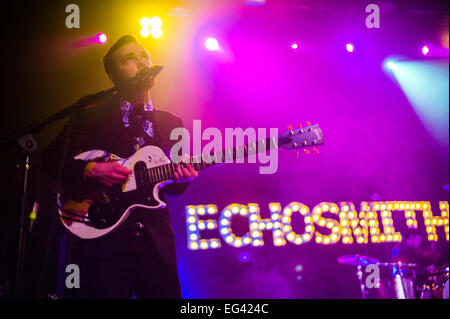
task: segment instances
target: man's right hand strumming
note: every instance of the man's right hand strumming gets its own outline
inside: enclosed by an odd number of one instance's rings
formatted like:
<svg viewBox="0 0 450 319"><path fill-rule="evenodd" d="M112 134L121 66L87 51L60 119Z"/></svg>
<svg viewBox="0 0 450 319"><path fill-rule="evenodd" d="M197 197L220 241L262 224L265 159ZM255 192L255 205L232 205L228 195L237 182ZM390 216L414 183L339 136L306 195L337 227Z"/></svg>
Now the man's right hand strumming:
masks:
<svg viewBox="0 0 450 319"><path fill-rule="evenodd" d="M109 187L125 183L132 171L116 162L88 162L85 167L84 174L85 179L92 179L104 185Z"/></svg>

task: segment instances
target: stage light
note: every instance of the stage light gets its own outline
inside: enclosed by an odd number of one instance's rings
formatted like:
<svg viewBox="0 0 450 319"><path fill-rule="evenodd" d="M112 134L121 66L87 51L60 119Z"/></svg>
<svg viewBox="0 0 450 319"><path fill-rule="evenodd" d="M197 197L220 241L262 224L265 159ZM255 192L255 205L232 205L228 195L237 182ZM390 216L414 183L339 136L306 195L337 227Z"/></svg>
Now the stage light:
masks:
<svg viewBox="0 0 450 319"><path fill-rule="evenodd" d="M248 262L250 259L250 257L248 253L242 252L241 254L240 252L239 258L241 262Z"/></svg>
<svg viewBox="0 0 450 319"><path fill-rule="evenodd" d="M151 33L152 37L155 38L160 38L162 35L162 30L159 28L152 28Z"/></svg>
<svg viewBox="0 0 450 319"><path fill-rule="evenodd" d="M149 36L150 34L150 30L148 28L144 27L145 28L142 28L140 32L141 36L145 38Z"/></svg>
<svg viewBox="0 0 450 319"><path fill-rule="evenodd" d="M151 18L151 24L152 28L161 28L162 22L161 18L160 18L156 16Z"/></svg>
<svg viewBox="0 0 450 319"><path fill-rule="evenodd" d="M392 61L388 61L386 64L387 68L391 70L394 70L395 68L395 63Z"/></svg>
<svg viewBox="0 0 450 319"><path fill-rule="evenodd" d="M210 51L218 51L220 48L219 44L217 40L218 39L212 38L207 38L205 42L205 47Z"/></svg>
<svg viewBox="0 0 450 319"><path fill-rule="evenodd" d="M298 48L298 43L295 42L291 44L291 48L294 50L297 50Z"/></svg>
<svg viewBox="0 0 450 319"><path fill-rule="evenodd" d="M425 46L422 46L421 51L424 56L427 56L429 54L430 50L428 46L427 45L423 45Z"/></svg>
<svg viewBox="0 0 450 319"><path fill-rule="evenodd" d="M140 33L143 38L147 37L150 35L154 38L159 38L162 36L162 32L161 25L162 27L162 22L161 18L157 17L147 18L149 17L144 17L140 20L140 24L142 27Z"/></svg>
<svg viewBox="0 0 450 319"><path fill-rule="evenodd" d="M348 43L347 42L346 47L347 52L352 53L354 52L355 48L353 44L352 43Z"/></svg>
<svg viewBox="0 0 450 319"><path fill-rule="evenodd" d="M147 17L143 17L140 21L140 25L144 28L149 28L151 26L152 22L152 20L151 19Z"/></svg>
<svg viewBox="0 0 450 319"><path fill-rule="evenodd" d="M107 39L107 36L103 33L99 33L97 36L97 42L101 44L106 43Z"/></svg>

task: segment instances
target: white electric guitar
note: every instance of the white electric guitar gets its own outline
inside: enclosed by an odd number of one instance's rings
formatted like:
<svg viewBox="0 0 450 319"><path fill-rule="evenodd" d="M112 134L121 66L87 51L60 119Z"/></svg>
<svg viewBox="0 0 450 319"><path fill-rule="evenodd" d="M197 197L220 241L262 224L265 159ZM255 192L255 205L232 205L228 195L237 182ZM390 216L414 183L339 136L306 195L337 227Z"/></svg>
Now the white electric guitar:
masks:
<svg viewBox="0 0 450 319"><path fill-rule="evenodd" d="M109 188L103 187L98 184L81 188L69 188L58 196L59 212L61 221L68 230L79 238L90 239L101 237L118 228L136 208L145 208L150 210L163 208L167 205L159 198L159 191L166 185L173 182L175 166L158 146L145 146L128 158L123 159L102 150L93 150L84 152L74 157L77 160L106 162L115 161L133 171L123 185ZM193 156L189 161L194 168L198 170L239 158L254 155L262 151L280 147L288 149L306 148L323 144L323 136L318 124L284 132L278 136L217 152L208 156Z"/></svg>

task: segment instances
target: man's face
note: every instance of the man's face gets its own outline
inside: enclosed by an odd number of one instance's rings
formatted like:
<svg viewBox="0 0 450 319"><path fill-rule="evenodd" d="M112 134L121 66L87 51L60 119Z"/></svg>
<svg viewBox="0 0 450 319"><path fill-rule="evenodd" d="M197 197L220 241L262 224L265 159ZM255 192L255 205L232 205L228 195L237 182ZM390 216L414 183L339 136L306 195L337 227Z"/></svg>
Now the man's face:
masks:
<svg viewBox="0 0 450 319"><path fill-rule="evenodd" d="M114 67L112 79L115 84L120 84L135 77L136 75L142 68L151 66L150 54L143 47L137 43L132 42L124 45L118 48L113 54L112 59Z"/></svg>

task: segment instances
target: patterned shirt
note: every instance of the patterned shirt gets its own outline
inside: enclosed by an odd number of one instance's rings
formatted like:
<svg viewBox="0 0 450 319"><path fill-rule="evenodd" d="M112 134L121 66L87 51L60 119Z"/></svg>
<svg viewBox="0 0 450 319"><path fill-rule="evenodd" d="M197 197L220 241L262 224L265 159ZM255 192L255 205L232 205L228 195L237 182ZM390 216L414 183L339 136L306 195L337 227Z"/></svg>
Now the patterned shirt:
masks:
<svg viewBox="0 0 450 319"><path fill-rule="evenodd" d="M153 127L153 123L147 119L142 122L143 136L137 136L133 138L133 149L137 150L145 145L145 135L151 138L155 137L154 136ZM121 112L123 120L124 125L126 128L130 127L130 116L133 109L133 105L127 101L121 98L120 101ZM147 112L153 111L152 101L149 99L144 105L144 111Z"/></svg>

